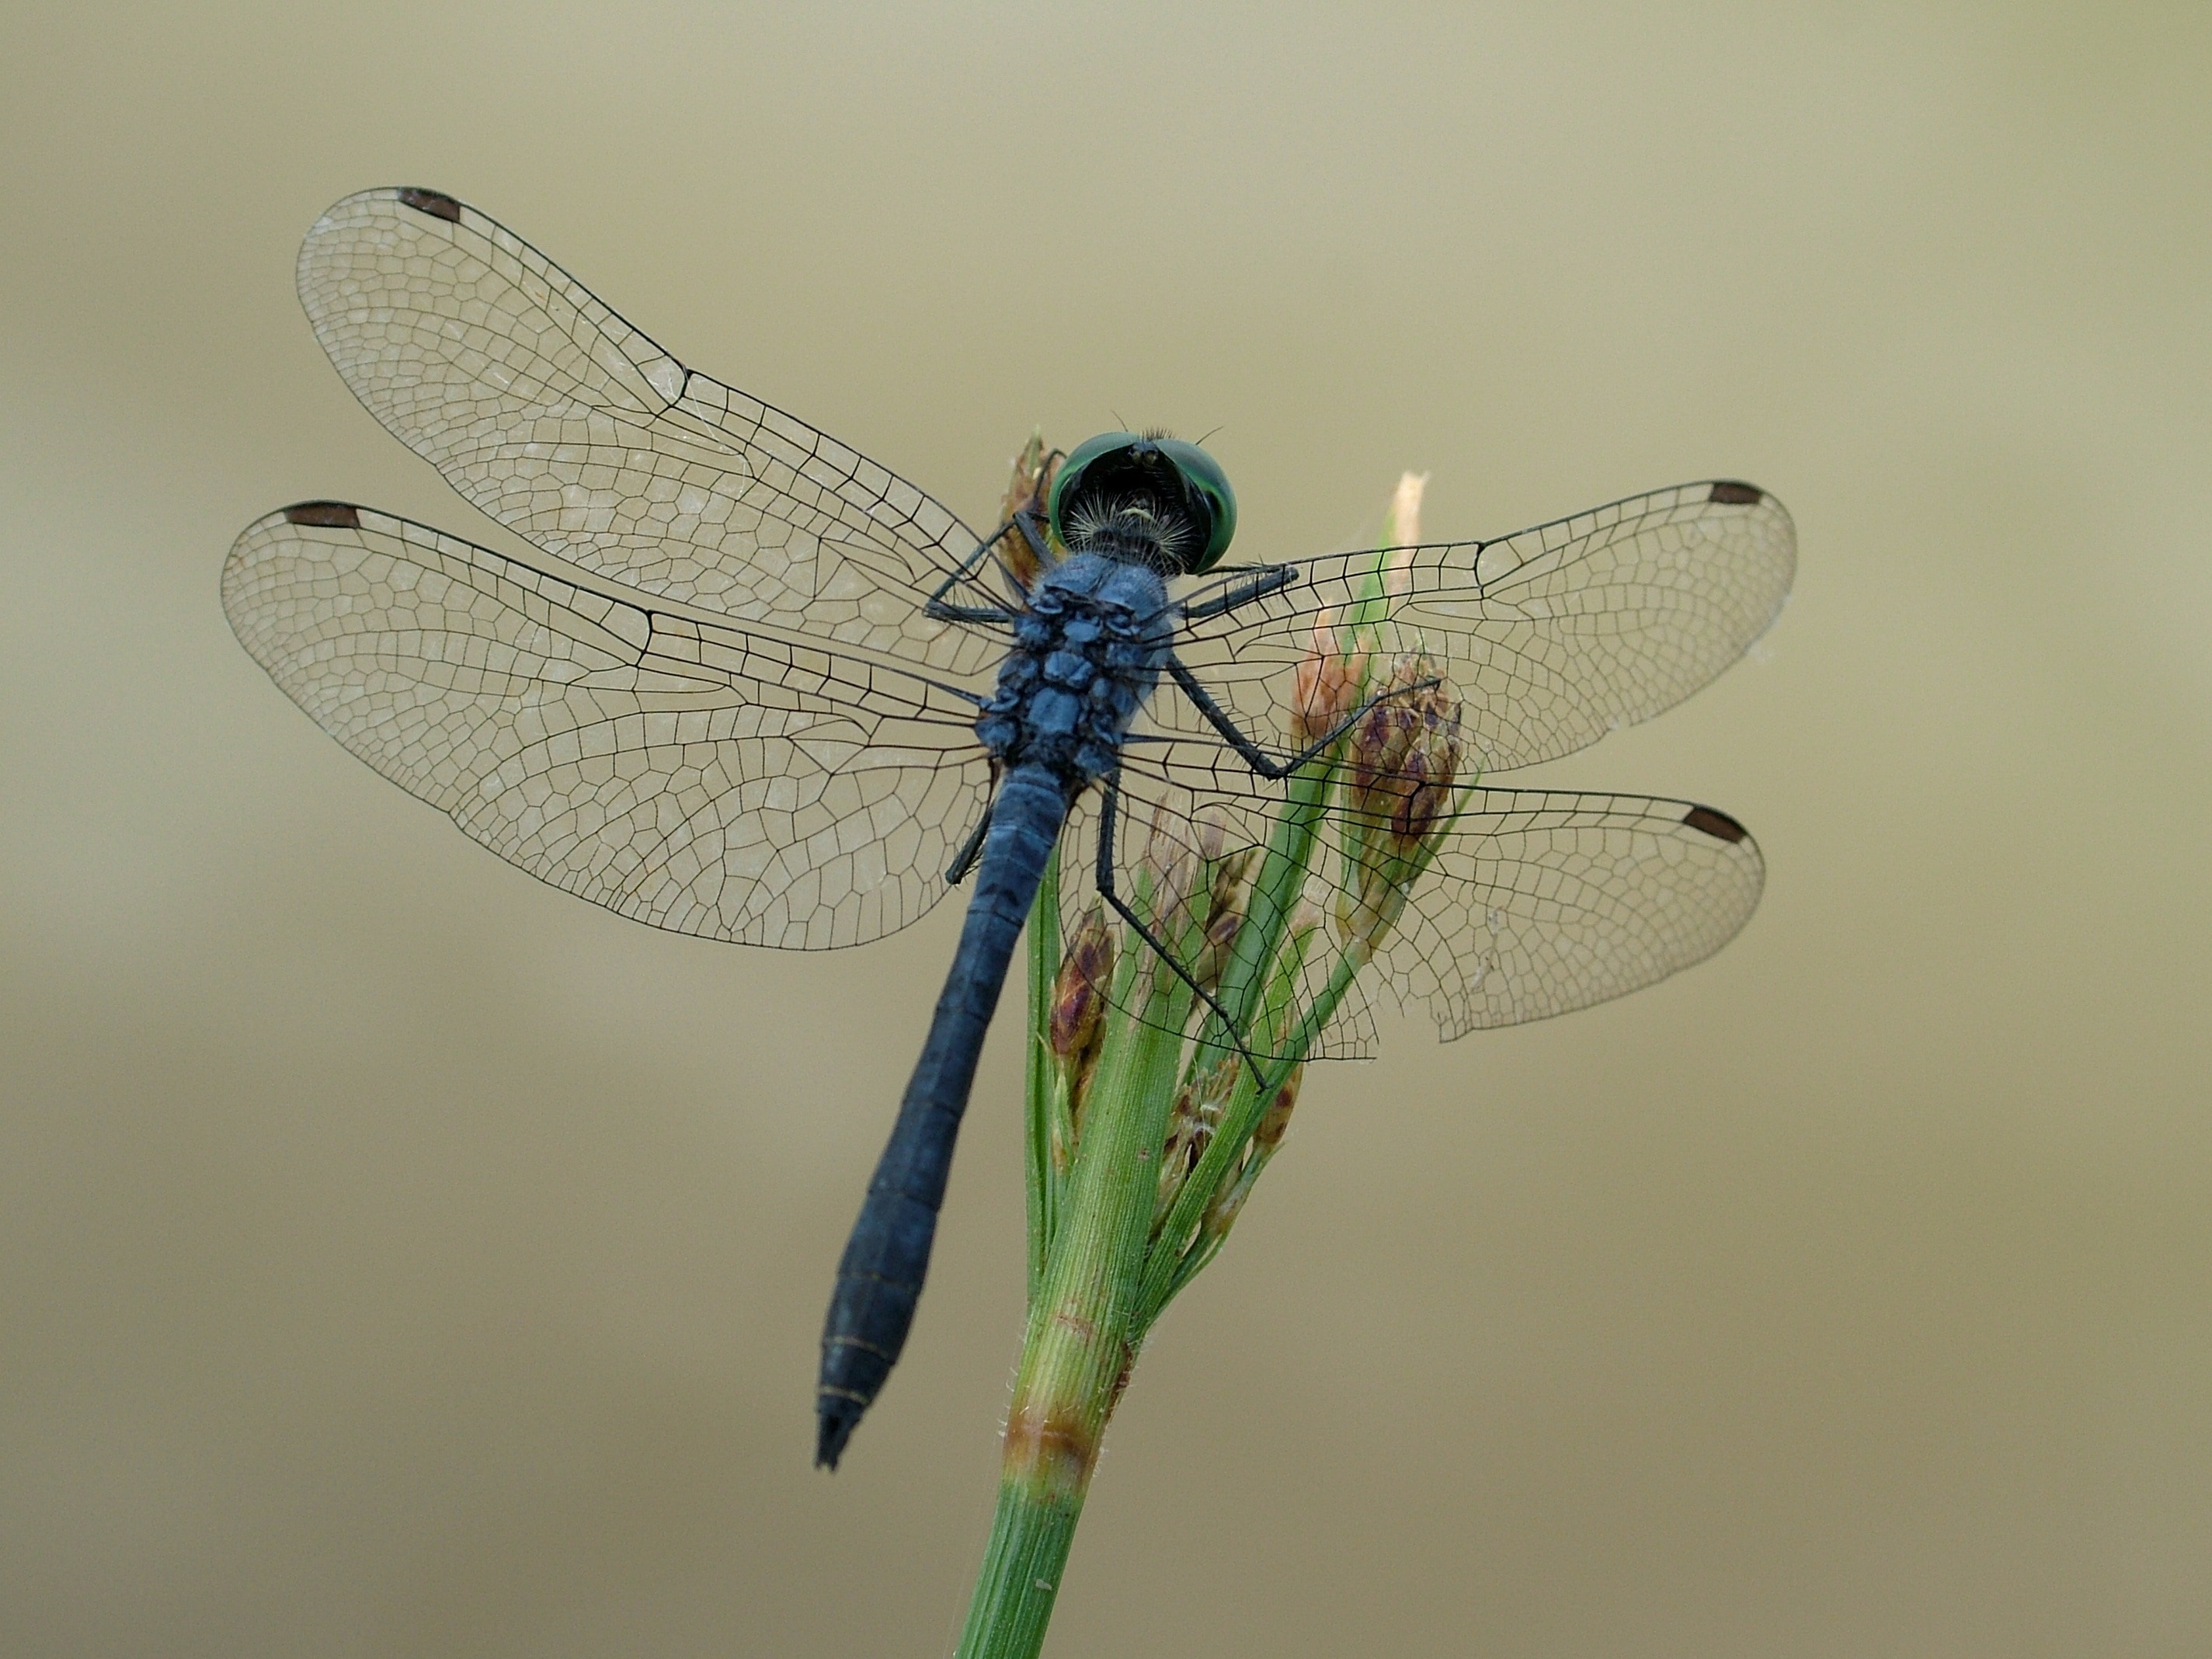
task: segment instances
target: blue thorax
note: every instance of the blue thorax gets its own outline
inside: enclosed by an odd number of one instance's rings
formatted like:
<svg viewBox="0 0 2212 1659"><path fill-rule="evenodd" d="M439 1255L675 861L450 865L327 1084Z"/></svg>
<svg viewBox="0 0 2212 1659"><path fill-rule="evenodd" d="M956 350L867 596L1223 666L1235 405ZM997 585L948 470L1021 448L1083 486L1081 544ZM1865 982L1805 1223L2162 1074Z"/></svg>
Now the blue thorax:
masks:
<svg viewBox="0 0 2212 1659"><path fill-rule="evenodd" d="M1056 774L1070 794L1114 769L1124 735L1154 686L1172 643L1171 615L1164 581L1147 566L1080 553L1052 568L1039 580L1013 625L1013 637L994 692L975 723L978 737L1002 766L1042 765Z"/></svg>

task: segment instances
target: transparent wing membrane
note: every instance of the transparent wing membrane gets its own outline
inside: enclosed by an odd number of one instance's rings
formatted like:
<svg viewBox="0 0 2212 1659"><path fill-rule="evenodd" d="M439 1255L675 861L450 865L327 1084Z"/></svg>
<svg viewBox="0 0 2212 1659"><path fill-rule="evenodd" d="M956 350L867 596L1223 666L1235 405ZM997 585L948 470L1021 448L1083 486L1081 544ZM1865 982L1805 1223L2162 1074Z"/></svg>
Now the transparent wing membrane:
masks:
<svg viewBox="0 0 2212 1659"><path fill-rule="evenodd" d="M318 337L349 388L389 430L433 464L473 504L560 559L636 588L730 617L903 659L940 672L968 675L988 667L1000 647L992 636L927 617L922 604L975 550L977 537L927 494L794 417L687 368L520 237L474 210L434 192L380 188L336 204L307 235L297 266L298 290ZM997 603L1005 596L962 583L969 604Z"/></svg>
<svg viewBox="0 0 2212 1659"><path fill-rule="evenodd" d="M1449 823L1402 899L1391 900L1388 826L1374 800L1401 798L1423 780L1370 773L1364 796L1350 790L1348 745L1334 752L1334 781L1312 800L1303 878L1287 890L1262 882L1241 894L1224 891L1281 831L1291 786L1261 776L1176 687L1156 693L1124 755L1119 866L1173 868L1176 854L1202 870L1186 921L1211 904L1214 932L1258 927L1298 1007L1314 1007L1362 934L1377 934L1372 959L1340 992L1310 1051L1318 1057L1360 1057L1372 1052L1371 994L1431 1017L1442 1036L1547 1017L1622 995L1705 958L1738 931L1755 908L1764 876L1757 846L1731 818L1692 804L1644 797L1487 788L1486 775L1557 758L1679 702L1737 659L1778 614L1795 571L1794 530L1781 504L1749 484L1708 481L1650 493L1491 541L1423 545L1298 561L1274 579L1253 570L1228 574L1183 597L1196 613L1179 633L1177 651L1226 714L1279 757L1297 748L1300 666L1334 653L1372 691L1394 665L1415 662L1448 690L1458 721ZM1208 1010L1203 996L1163 997L1140 975L1109 993L1121 1006L1196 1029ZM1095 900L1092 859L1069 852L1062 894L1070 928ZM1199 945L1200 986L1212 994L1218 945ZM1258 1052L1295 1034L1261 1022L1248 1038ZM1233 608L1207 614L1210 596L1266 588ZM1127 950L1150 950L1126 927Z"/></svg>
<svg viewBox="0 0 2212 1659"><path fill-rule="evenodd" d="M1660 490L1489 541L1442 544L1297 561L1288 586L1224 614L1193 621L1179 639L1178 652L1228 710L1275 745L1287 745L1287 690L1292 668L1311 647L1313 629L1356 615L1380 556L1387 571L1389 618L1376 624L1378 653L1425 650L1443 663L1462 697L1470 760L1490 773L1558 758L1675 705L1739 658L1779 614L1795 572L1794 527L1779 501L1749 485L1705 482ZM1155 699L1157 717L1181 733L1212 735L1189 707Z"/></svg>
<svg viewBox="0 0 2212 1659"><path fill-rule="evenodd" d="M1555 1016L1626 994L1705 959L1739 932L1757 905L1765 872L1757 845L1732 818L1689 802L1631 795L1468 787L1458 792L1456 815L1371 960L1356 974L1306 1051L1312 1058L1364 1059L1375 1051L1371 997L1431 1018L1442 1038ZM1158 910L1158 878L1147 887L1146 872L1196 867L1187 916L1199 947L1178 953L1208 992L1219 994L1223 937L1255 927L1282 936L1273 959L1288 975L1291 1006L1316 1007L1341 963L1374 856L1361 851L1376 825L1334 792L1314 817L1314 845L1287 902L1272 902L1257 881L1283 796L1190 790L1137 757L1122 771L1117 888ZM1062 930L1071 937L1097 899L1094 868L1098 815L1094 803L1072 822L1062 854ZM1140 976L1101 988L1127 1012L1195 1034L1208 1009L1195 995L1175 995ZM1261 1024L1247 1043L1261 1060L1284 1053L1292 1027ZM1148 946L1125 926L1120 951L1150 958ZM1224 903L1241 917L1223 926Z"/></svg>
<svg viewBox="0 0 2212 1659"><path fill-rule="evenodd" d="M225 566L225 608L246 648L309 714L351 750L532 875L642 921L700 936L799 949L857 944L903 927L944 894L945 870L982 813L991 769L971 723L1007 640L1002 629L927 614L933 595L975 608L1008 602L973 532L926 493L793 416L689 368L511 231L436 191L380 189L342 200L315 225L299 257L299 290L319 339L362 404L472 502L550 556L544 569L365 508L310 502L249 526ZM1109 997L1129 1012L1194 1032L1218 994L1243 998L1255 1053L1364 1056L1375 1042L1369 995L1424 1010L1444 1036L1559 1013L1626 993L1711 955L1749 917L1764 874L1756 845L1725 816L1677 800L1488 787L1489 775L1561 757L1681 701L1737 658L1778 615L1794 575L1794 532L1781 504L1751 485L1710 481L1657 491L1489 541L1427 544L1220 574L1184 596L1176 651L1229 718L1279 758L1297 747L1301 668L1326 647L1370 678L1415 659L1456 708L1448 819L1394 901L1388 814L1352 787L1348 744L1327 787L1271 781L1252 769L1182 689L1162 683L1123 753L1111 886L1158 925L1190 987L1130 927ZM1062 841L1060 892L1069 927L1098 903L1102 795L1078 801ZM1280 840L1296 787L1306 789L1298 872L1267 880L1261 850Z"/></svg>
<svg viewBox="0 0 2212 1659"><path fill-rule="evenodd" d="M326 732L384 775L447 814L465 833L536 877L628 916L680 933L775 947L823 948L864 942L905 926L941 897L951 852L980 814L989 772L965 698L910 672L763 630L672 616L396 518L341 504L313 503L270 514L246 529L226 561L222 592L231 625L256 662Z"/></svg>

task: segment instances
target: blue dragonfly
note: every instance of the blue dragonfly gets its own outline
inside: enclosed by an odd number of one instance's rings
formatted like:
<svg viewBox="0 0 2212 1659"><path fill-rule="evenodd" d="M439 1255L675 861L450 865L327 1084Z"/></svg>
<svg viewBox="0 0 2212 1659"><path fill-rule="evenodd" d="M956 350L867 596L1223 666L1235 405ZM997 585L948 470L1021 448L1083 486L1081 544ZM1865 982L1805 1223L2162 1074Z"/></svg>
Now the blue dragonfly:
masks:
<svg viewBox="0 0 2212 1659"><path fill-rule="evenodd" d="M1773 496L1732 480L1682 484L1498 538L1228 568L1235 495L1206 451L1159 434L1101 434L1061 459L1048 491L980 535L920 489L793 416L684 365L513 232L441 192L387 187L341 200L313 227L298 260L298 289L319 341L359 400L471 502L536 550L519 559L350 502L306 501L249 525L224 564L222 604L245 648L325 732L503 858L550 884L659 928L744 944L806 951L860 945L905 927L972 874L967 921L927 1039L841 1266L823 1340L817 1462L832 1467L895 1363L914 1318L960 1120L1014 946L1056 848L1066 919L1109 908L1178 975L1193 977L1127 899L1140 850L1263 844L1291 787L1382 693L1318 733L1304 722L1294 682L1337 618L1359 613L1387 566L1391 604L1364 636L1449 676L1468 763L1435 857L1363 979L1432 1016L1443 1036L1556 1015L1639 988L1711 955L1746 922L1764 881L1758 847L1733 817L1694 803L1629 795L1488 787L1486 775L1557 758L1682 700L1741 654L1779 613L1795 571L1792 524ZM1375 1036L1364 994L1352 994L1295 1058L1361 1058ZM1301 896L1326 908L1346 866L1316 859Z"/></svg>

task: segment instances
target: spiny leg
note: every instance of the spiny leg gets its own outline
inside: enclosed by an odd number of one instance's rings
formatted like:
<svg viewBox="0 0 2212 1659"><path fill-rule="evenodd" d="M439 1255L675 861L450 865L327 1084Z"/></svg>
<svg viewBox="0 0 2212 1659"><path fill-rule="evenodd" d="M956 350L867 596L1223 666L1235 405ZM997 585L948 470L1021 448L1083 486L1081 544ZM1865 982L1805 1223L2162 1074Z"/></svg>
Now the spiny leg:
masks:
<svg viewBox="0 0 2212 1659"><path fill-rule="evenodd" d="M933 619L1001 626L1012 622L1014 612L1004 606L982 607L953 605L944 597L957 584L972 578L987 557L996 558L996 549L1010 532L1018 529L1041 567L1048 562L1046 546L1036 528L1038 515L1034 508L1024 507L1001 523L990 537L980 541L969 556L933 592L925 605L925 614ZM1002 560L997 562L1010 585L1026 599L1026 590Z"/></svg>
<svg viewBox="0 0 2212 1659"><path fill-rule="evenodd" d="M976 825L957 850L945 875L948 884L958 884L969 874L981 857L991 824L995 804L995 778L993 794L987 799L983 811Z"/></svg>
<svg viewBox="0 0 2212 1659"><path fill-rule="evenodd" d="M1271 781L1279 781L1326 752L1367 713L1386 699L1431 689L1442 683L1434 678L1371 696L1327 733L1285 762L1272 761L1260 746L1234 723L1192 672L1176 656L1168 657L1167 670L1200 714L1212 726L1255 772Z"/></svg>
<svg viewBox="0 0 2212 1659"><path fill-rule="evenodd" d="M1219 616L1282 590L1296 580L1299 574L1297 566L1286 564L1264 568L1254 575L1208 597L1182 605L1181 614L1185 623Z"/></svg>
<svg viewBox="0 0 2212 1659"><path fill-rule="evenodd" d="M1042 532L1043 517L1033 507L1024 507L1016 513L1010 522L1014 527L1019 528L1040 570L1050 565L1052 561L1046 537ZM1009 580L1016 580L1009 570Z"/></svg>

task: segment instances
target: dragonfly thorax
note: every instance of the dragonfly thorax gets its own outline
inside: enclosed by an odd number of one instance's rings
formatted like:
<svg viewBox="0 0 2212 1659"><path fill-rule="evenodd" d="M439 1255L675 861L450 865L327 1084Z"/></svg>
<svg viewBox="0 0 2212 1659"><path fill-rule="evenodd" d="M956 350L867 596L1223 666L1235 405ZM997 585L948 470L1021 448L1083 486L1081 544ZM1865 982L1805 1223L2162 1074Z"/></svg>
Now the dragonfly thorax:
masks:
<svg viewBox="0 0 2212 1659"><path fill-rule="evenodd" d="M1042 765L1054 773L1071 793L1114 769L1124 735L1156 683L1171 644L1166 592L1160 575L1147 564L1126 562L1095 553L1072 556L1042 576L1014 623L1014 639L1001 668L997 688L975 723L978 737L1001 766Z"/></svg>

